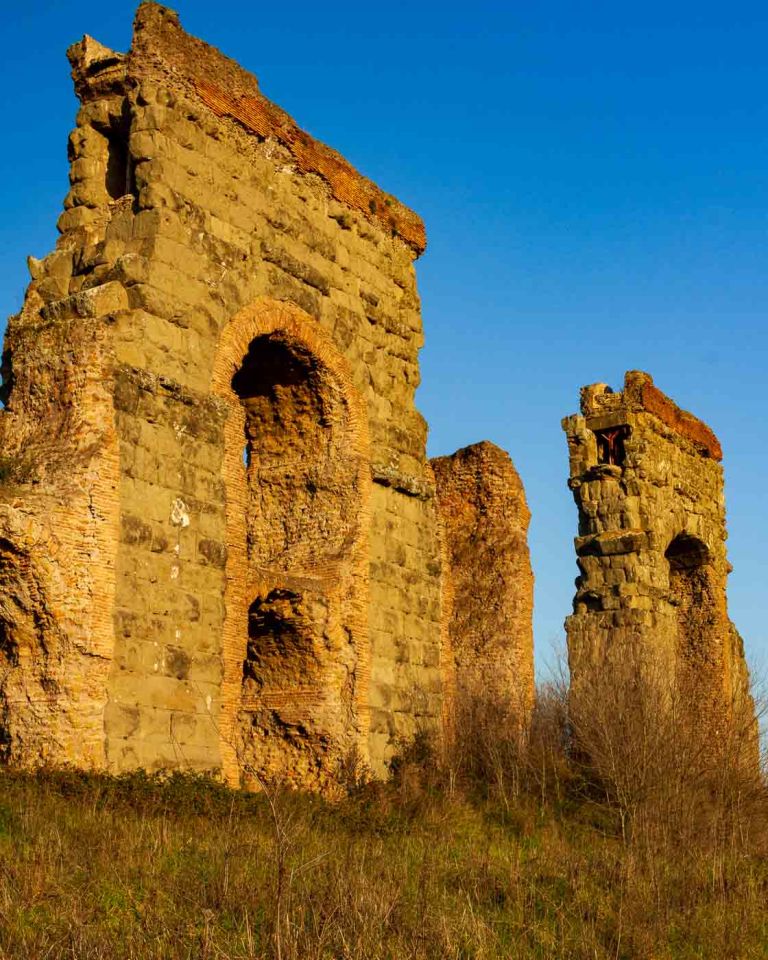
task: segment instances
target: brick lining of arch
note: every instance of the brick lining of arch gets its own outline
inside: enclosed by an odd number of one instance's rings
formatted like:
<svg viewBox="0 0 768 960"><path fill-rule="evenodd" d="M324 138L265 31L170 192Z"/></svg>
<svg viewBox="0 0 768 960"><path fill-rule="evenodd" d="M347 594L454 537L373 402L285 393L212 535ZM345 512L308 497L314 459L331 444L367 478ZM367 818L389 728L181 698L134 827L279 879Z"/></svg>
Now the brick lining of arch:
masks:
<svg viewBox="0 0 768 960"><path fill-rule="evenodd" d="M231 318L221 335L211 388L230 408L225 427L222 474L226 490L226 523L227 549L225 609L222 643L223 672L220 721L222 772L228 783L255 782L272 774L323 785L333 780L332 766L354 749L364 760L367 755L370 668L368 624L370 454L365 403L354 385L348 364L306 313L290 303L262 297ZM274 769L274 757L254 772L245 756L248 745L243 742L243 673L248 644L249 612L255 599L278 596L277 605L290 606L294 583L303 581L276 567L257 567L248 553L249 484L243 458L246 421L245 407L233 387L233 378L240 370L254 340L269 337L313 359L320 377L343 407L342 441L354 469L355 519L341 558L321 559L311 570L301 569L302 578L311 575L314 590L320 590L332 635L349 637L353 648L352 676L348 664L337 664L338 691L292 690L293 707L299 700L306 712L316 710L330 730L331 742L323 742L320 755L292 760L292 769ZM268 712L276 708L267 699L262 708ZM349 730L349 707L352 713L353 729ZM339 703L333 703L334 692L339 692ZM298 615L299 623L306 612L305 608Z"/></svg>

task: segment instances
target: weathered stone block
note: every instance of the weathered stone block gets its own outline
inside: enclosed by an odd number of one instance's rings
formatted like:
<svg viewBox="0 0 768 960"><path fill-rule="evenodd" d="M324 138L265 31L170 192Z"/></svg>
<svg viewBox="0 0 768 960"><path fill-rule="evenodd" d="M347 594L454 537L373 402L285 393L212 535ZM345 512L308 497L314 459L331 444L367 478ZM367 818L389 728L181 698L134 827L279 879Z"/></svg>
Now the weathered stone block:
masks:
<svg viewBox="0 0 768 960"><path fill-rule="evenodd" d="M140 712L138 706L122 704L111 701L105 707L104 721L106 736L125 739L135 734L138 730L140 722Z"/></svg>

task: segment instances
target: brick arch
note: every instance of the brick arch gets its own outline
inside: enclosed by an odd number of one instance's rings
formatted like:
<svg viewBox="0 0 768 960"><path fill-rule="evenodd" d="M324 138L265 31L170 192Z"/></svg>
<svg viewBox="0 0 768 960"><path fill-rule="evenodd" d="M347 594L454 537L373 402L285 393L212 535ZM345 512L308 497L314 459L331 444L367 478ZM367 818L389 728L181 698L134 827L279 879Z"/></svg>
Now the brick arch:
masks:
<svg viewBox="0 0 768 960"><path fill-rule="evenodd" d="M223 774L229 782L254 783L274 775L299 784L322 786L333 779L334 767L353 751L367 756L369 671L368 618L370 457L365 403L355 386L347 363L309 315L293 304L264 297L236 313L222 331L213 371L212 392L227 405L222 473L226 496L227 549L220 732ZM264 463L278 465L282 429L290 430L290 417L277 416L266 447L259 446L258 432L269 419L258 419L263 410L243 396L242 377L255 375L262 385L250 392L281 400L292 387L263 385L282 355L292 358L291 383L300 383L305 370L307 401L296 407L319 423L320 441L310 440L296 460L326 455L317 472L333 471L332 489L317 492L300 470L262 479ZM276 680L275 665L293 663L294 676ZM282 550L269 549L270 527L283 537ZM244 444L254 443L254 464L243 463ZM270 512L285 502L287 513L276 526ZM279 491L272 505L264 502L271 489ZM333 490L344 502L333 502Z"/></svg>

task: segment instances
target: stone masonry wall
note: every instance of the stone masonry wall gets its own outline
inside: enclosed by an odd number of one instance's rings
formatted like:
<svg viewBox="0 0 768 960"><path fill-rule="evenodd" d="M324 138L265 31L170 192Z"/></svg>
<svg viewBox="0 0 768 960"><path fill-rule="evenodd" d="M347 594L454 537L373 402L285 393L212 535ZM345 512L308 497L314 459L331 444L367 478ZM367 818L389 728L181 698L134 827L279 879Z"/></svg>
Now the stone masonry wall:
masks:
<svg viewBox="0 0 768 960"><path fill-rule="evenodd" d="M69 143L70 181L56 249L42 261L29 258L31 279L22 311L9 321L4 345L0 453L0 761L18 764L61 763L119 771L136 768L214 770L232 783L256 785L271 777L323 790L353 758L381 774L401 742L420 730L446 729L456 685L511 690L528 708L532 694L531 577L525 537L529 514L519 479L506 455L485 443L428 464L425 423L414 406L422 332L414 264L426 244L420 218L305 133L261 94L256 78L182 29L174 12L146 2L138 9L131 51L119 55L87 37L68 51L81 107ZM567 628L573 682L630 648L696 692L700 710L716 727L737 709L752 710L741 640L728 618L724 588L728 572L720 446L710 429L658 391L647 374L630 372L620 394L600 384L582 390L582 413L564 420L570 451L570 482L579 510L577 594Z"/></svg>
<svg viewBox="0 0 768 960"><path fill-rule="evenodd" d="M727 573L725 510L720 444L708 426L680 409L654 386L649 374L633 371L626 374L623 392L613 392L603 383L583 388L580 413L563 420L570 453L570 485L579 511L579 534L575 541L579 570L573 614L566 620L570 669L575 687L608 661L630 655L652 665L695 696L698 714L717 729L735 709L752 713L747 670L740 638L728 618L725 594Z"/></svg>
<svg viewBox="0 0 768 960"><path fill-rule="evenodd" d="M118 289L85 292L64 306L51 299L59 280L32 261L31 270L40 276L40 289L34 283L21 314L9 322L3 358L5 408L0 415L0 760L21 765L67 761L83 766L104 765L103 719L108 675L114 647L115 545L118 527L118 450L111 393L108 387L109 354L104 327L94 316L124 302ZM72 255L64 248L53 258L52 269Z"/></svg>
<svg viewBox="0 0 768 960"><path fill-rule="evenodd" d="M530 513L521 481L508 454L491 443L482 442L432 460L445 534L448 570L451 582L452 603L449 636L455 659L457 695L484 698L503 704L524 720L533 706L534 683L532 619L533 609L533 577L527 540Z"/></svg>
<svg viewBox="0 0 768 960"><path fill-rule="evenodd" d="M174 13L149 2L138 9L132 51L122 56L87 38L69 51L81 108L70 140L71 178L56 251L33 266L24 312L9 322L5 358L7 410L2 414L3 453L15 464L3 502L11 547L0 559L0 572L9 586L1 613L5 752L21 760L38 754L122 770L136 767L222 769L231 782L287 772L275 739L290 743L297 780L321 783L351 749L381 772L400 738L440 721L449 652L442 642L441 557L433 477L425 456L426 426L414 406L422 332L413 262L425 245L420 219L306 134L260 93L255 78L208 46L184 34ZM299 455L316 451L314 466L269 467L270 445L287 418ZM291 634L295 646L279 654L292 665L276 680L273 661L259 660L254 640ZM266 356L283 355L281 376L267 384L244 372L256 347ZM295 497L282 513L255 503L268 489ZM290 545L305 535L328 550L297 551ZM311 661L316 681L299 691L297 678ZM18 467L28 458L42 475L33 482ZM336 495L353 477L350 503ZM329 525L309 523L318 505ZM347 456L347 479L332 470ZM238 526L235 506L254 519Z"/></svg>

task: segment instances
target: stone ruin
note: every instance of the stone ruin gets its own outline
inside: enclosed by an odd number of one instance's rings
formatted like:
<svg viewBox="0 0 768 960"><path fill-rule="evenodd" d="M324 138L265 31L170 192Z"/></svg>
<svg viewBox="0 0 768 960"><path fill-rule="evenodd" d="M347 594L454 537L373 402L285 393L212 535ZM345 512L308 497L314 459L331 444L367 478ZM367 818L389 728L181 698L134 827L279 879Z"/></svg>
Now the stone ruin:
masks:
<svg viewBox="0 0 768 960"><path fill-rule="evenodd" d="M451 590L449 632L457 666L456 685L458 695L471 698L488 697L507 706L520 720L529 717L533 704L534 681L532 652L533 580L527 538L530 515L522 483L509 455L491 443L483 442L431 461L437 485L438 503L444 526L449 576L447 580Z"/></svg>
<svg viewBox="0 0 768 960"><path fill-rule="evenodd" d="M579 511L579 535L575 541L579 572L573 612L566 622L571 680L576 687L610 664L625 660L639 667L650 666L691 702L698 722L705 723L714 734L735 716L754 724L754 712L742 640L728 616L726 598L728 572L721 444L705 423L681 409L655 386L649 374L632 370L626 374L623 392L614 392L603 383L581 389L581 413L563 420L570 453L570 485Z"/></svg>
<svg viewBox="0 0 768 960"><path fill-rule="evenodd" d="M322 789L351 761L381 774L400 743L422 729L449 735L455 691L489 676L523 705L532 701L531 576L526 539L528 512L521 484L506 454L487 444L435 462L436 477L425 453L426 425L414 405L423 335L413 263L426 247L423 224L416 215L307 134L260 92L256 79L214 49L184 33L174 12L148 2L139 7L131 51L123 56L87 37L68 51L81 108L69 141L70 183L54 252L29 264L32 277L22 311L9 321L5 340L0 428L0 759L17 765L66 764L112 771L189 769L215 772L232 784L253 785L268 777Z"/></svg>
<svg viewBox="0 0 768 960"><path fill-rule="evenodd" d="M528 509L520 480L507 454L487 442L429 462L425 423L414 404L423 334L413 265L426 245L422 220L305 132L261 94L255 76L181 29L176 13L146 2L138 10L130 53L114 53L87 36L68 51L81 108L69 142L70 184L55 250L43 260L28 260L32 277L22 311L9 321L4 344L0 422L0 761L17 765L64 764L111 771L202 770L248 787L272 778L324 790L351 764L381 775L399 746L421 730L449 739L461 696L507 700L523 722L533 706L532 576L527 543ZM672 675L695 680L703 709L716 715L752 701L740 638L728 619L724 594L727 571L720 445L709 429L658 391L646 374L629 373L622 394L598 384L582 391L582 414L564 420L571 454L571 485L579 510L577 595L566 629L574 684L626 648L658 659Z"/></svg>

